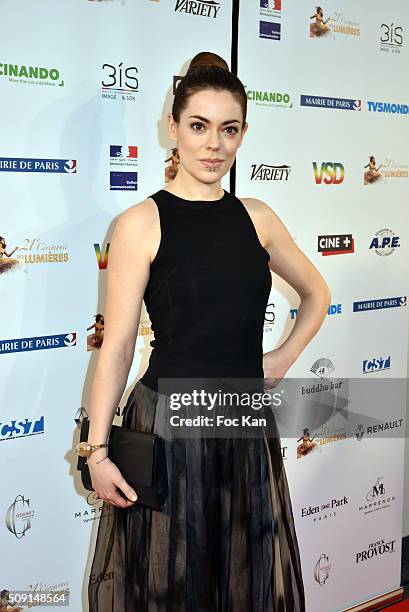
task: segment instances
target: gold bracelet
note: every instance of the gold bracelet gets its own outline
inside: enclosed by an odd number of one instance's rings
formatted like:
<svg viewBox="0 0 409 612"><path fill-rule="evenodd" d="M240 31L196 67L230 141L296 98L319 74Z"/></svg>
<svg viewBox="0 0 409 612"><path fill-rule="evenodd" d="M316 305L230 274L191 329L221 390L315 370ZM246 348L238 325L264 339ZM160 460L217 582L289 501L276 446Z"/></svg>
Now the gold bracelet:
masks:
<svg viewBox="0 0 409 612"><path fill-rule="evenodd" d="M84 457L89 457L92 453L93 451L98 449L99 448L109 447L107 443L100 444L96 444L92 445L87 442L80 442L75 446L75 451L79 456Z"/></svg>

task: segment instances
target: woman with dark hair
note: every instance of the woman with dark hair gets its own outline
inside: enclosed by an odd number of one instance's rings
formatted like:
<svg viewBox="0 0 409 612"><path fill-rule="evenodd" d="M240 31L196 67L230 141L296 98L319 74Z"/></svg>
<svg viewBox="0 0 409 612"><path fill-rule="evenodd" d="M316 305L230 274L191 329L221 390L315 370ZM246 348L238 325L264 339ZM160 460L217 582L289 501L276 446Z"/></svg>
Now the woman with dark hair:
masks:
<svg viewBox="0 0 409 612"><path fill-rule="evenodd" d="M257 199L237 197L221 188L221 179L229 171L246 132L247 97L242 82L230 72L224 59L205 51L194 57L185 76L179 83L168 118L169 136L176 144L180 166L174 179L148 198L123 212L118 218L110 244L105 333L92 385L89 443L95 445L107 442L114 413L125 387L134 352L142 301L146 303L155 336L148 368L131 393L123 415L123 426L162 434L167 428L169 397L159 389L163 379L260 380L265 390L275 387L323 323L330 301L329 289L317 269L297 247L283 223L268 205ZM104 500L88 587L89 612L304 612L305 602L301 566L289 492L283 464L279 437L249 438L234 436L175 439L166 447L169 490L166 510L159 512L137 503L138 491L134 491L101 447L88 458L93 486L98 496ZM302 297L295 326L282 346L263 354L262 343L264 317L271 287L271 270L287 281Z"/></svg>

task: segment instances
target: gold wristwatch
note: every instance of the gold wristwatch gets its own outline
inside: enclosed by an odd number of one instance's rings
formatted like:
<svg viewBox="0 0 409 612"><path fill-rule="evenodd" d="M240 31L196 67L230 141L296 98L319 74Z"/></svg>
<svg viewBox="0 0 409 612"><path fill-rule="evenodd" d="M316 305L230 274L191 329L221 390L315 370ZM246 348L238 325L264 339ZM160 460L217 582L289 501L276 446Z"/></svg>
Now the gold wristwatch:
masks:
<svg viewBox="0 0 409 612"><path fill-rule="evenodd" d="M87 442L80 442L75 446L75 451L79 456L84 457L89 457L95 449L101 448L108 447L108 443L100 444L96 444L92 445Z"/></svg>

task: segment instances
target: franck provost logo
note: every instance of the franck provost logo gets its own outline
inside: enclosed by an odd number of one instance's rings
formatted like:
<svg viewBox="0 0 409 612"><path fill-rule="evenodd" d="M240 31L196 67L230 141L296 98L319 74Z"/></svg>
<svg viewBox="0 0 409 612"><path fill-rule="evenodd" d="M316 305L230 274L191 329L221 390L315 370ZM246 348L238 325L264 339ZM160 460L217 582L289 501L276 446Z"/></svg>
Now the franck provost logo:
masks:
<svg viewBox="0 0 409 612"><path fill-rule="evenodd" d="M289 177L291 170L291 166L285 165L272 165L266 164L261 163L261 164L251 164L252 171L251 172L250 180L269 181L287 181Z"/></svg>
<svg viewBox="0 0 409 612"><path fill-rule="evenodd" d="M338 35L345 36L360 36L360 24L357 22L349 20L342 12L335 11L332 16L324 15L324 10L321 6L317 6L314 14L310 16L310 38L331 37L335 39Z"/></svg>
<svg viewBox="0 0 409 612"><path fill-rule="evenodd" d="M345 110L360 111L362 105L361 100L355 99L350 99L327 97L321 96L305 95L301 95L300 101L300 105L303 106L327 108L337 110Z"/></svg>
<svg viewBox="0 0 409 612"><path fill-rule="evenodd" d="M374 558L383 556L385 554L391 554L397 552L396 539L390 540L381 539L381 540L369 544L365 549L360 551L355 554L355 562L358 563L369 561L374 559Z"/></svg>
<svg viewBox="0 0 409 612"><path fill-rule="evenodd" d="M4 63L0 63L0 78L2 77L6 79L11 83L22 83L30 85L51 86L64 86L64 81L61 77L59 70L54 67L44 67L24 65Z"/></svg>
<svg viewBox="0 0 409 612"><path fill-rule="evenodd" d="M268 106L274 108L278 107L283 108L292 108L293 105L290 96L287 92L279 92L264 90L253 90L248 88L247 85L244 85L246 91L247 99L250 103L254 103L258 106Z"/></svg>
<svg viewBox="0 0 409 612"><path fill-rule="evenodd" d="M221 7L221 2L217 2L213 0L177 0L175 6L174 11L177 12L195 15L204 17L213 18L217 17Z"/></svg>
<svg viewBox="0 0 409 612"><path fill-rule="evenodd" d="M72 159L49 159L17 158L0 157L0 172L27 172L50 173L67 173L71 174L77 172L77 161Z"/></svg>

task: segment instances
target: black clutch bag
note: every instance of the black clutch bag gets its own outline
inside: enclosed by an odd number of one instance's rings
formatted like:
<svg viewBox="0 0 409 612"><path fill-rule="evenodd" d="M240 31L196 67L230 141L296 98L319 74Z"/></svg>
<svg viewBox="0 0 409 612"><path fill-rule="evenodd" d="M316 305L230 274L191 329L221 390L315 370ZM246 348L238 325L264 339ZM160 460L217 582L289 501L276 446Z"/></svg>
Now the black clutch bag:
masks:
<svg viewBox="0 0 409 612"><path fill-rule="evenodd" d="M162 512L165 508L168 489L167 471L164 439L156 434L115 425L112 424L108 442L108 456L118 468L129 485L133 487L139 497L134 504L140 504ZM79 456L77 466L81 473L82 484L88 490L93 490L89 469L85 457ZM80 433L80 442L88 441L89 418L85 417L82 421Z"/></svg>

